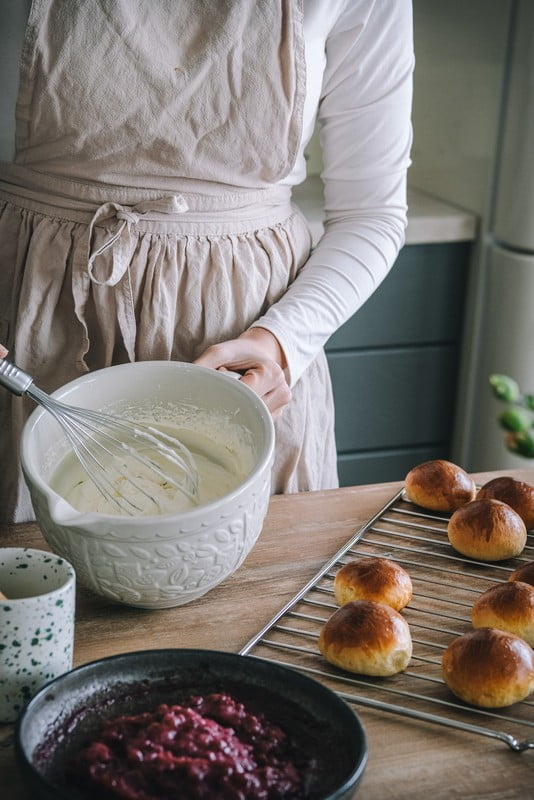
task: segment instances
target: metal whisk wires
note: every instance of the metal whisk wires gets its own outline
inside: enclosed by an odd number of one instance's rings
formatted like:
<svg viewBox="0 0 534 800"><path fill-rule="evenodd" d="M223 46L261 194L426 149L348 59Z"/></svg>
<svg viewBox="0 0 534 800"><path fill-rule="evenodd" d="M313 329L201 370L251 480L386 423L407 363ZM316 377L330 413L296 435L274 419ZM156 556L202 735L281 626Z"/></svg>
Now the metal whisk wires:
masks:
<svg viewBox="0 0 534 800"><path fill-rule="evenodd" d="M27 396L51 414L60 425L83 469L106 501L120 513L131 515L147 513L145 502L142 509L135 496L143 496L155 513L159 513L159 503L150 490L151 483L174 488L196 505L198 501L198 488L199 478L196 463L188 448L176 438L153 426L123 419L104 413L69 405L53 398L35 385L31 376L6 359L0 359L0 384L15 394ZM147 486L146 475L151 479Z"/></svg>

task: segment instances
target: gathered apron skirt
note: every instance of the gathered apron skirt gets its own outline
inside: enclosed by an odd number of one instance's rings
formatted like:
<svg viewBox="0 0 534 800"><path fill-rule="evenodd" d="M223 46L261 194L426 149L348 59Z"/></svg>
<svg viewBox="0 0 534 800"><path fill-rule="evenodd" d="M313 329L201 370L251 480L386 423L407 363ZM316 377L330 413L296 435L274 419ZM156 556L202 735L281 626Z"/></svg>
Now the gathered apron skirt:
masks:
<svg viewBox="0 0 534 800"><path fill-rule="evenodd" d="M48 392L91 370L135 360L195 360L210 344L237 337L283 295L309 256L311 241L309 229L301 213L292 204L286 187L208 195L176 194L126 187L104 187L46 175L13 165L3 165L0 187L0 341L10 348L10 356L34 377L35 383ZM326 357L322 352L292 388L292 400L276 423L276 450L272 481L273 493L304 491L338 486L332 393ZM19 468L19 444L23 424L34 407L30 400L0 392L2 426L0 436L2 519L20 521L34 518L28 494Z"/></svg>

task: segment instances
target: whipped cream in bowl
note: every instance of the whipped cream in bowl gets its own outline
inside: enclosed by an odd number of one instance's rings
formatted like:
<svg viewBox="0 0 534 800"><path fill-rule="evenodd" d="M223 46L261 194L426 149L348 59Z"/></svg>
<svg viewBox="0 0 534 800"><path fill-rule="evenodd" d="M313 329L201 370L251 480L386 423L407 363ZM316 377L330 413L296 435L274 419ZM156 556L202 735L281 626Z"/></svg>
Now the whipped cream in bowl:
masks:
<svg viewBox="0 0 534 800"><path fill-rule="evenodd" d="M141 463L134 453L126 451L124 455L109 457L103 464L109 484L117 497L123 497L135 504L140 516L183 512L216 500L234 489L243 481L253 465L253 450L248 431L223 416L197 409L190 414L195 424L188 426L184 422L180 428L175 420L184 409L171 407L156 420L152 417L139 419L134 408L131 412L135 420L152 429L163 432L186 445L190 452L198 472L198 489L193 497L176 486L183 482L181 471L162 457L159 463L163 476L154 469ZM103 494L86 472L74 453L67 452L50 479L50 486L77 510L83 513L94 512L113 515L119 513L115 504ZM150 452L150 457L157 462L157 449ZM135 483L130 483L126 476L133 476ZM166 476L176 480L166 480Z"/></svg>
<svg viewBox="0 0 534 800"><path fill-rule="evenodd" d="M53 396L65 402L119 416L160 429L178 439L191 451L200 475L198 496L193 503L184 493L164 485L153 472L136 476L148 496L156 498L157 508L148 499L144 505L143 492L134 492L139 512L130 517L109 506L77 462L57 423L43 409L36 409L22 432L21 461L38 522L50 548L74 564L80 584L113 601L145 608L163 608L190 602L218 585L241 565L260 535L271 492L271 470L274 454L274 427L270 413L263 402L248 387L234 377L198 365L164 361L125 364L93 372L62 387ZM108 463L108 478L119 481L117 491L135 491L120 485L120 474ZM126 452L121 468L128 469L128 456Z"/></svg>

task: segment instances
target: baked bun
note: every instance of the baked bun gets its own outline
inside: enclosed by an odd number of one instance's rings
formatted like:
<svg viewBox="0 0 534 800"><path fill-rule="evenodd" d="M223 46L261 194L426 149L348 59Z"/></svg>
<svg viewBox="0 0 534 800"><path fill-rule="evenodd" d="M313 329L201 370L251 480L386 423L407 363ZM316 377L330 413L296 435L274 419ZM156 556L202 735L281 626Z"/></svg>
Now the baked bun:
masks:
<svg viewBox="0 0 534 800"><path fill-rule="evenodd" d="M488 482L481 487L477 494L477 499L492 498L499 500L506 503L514 509L522 518L526 526L527 530L534 528L534 487L527 483L513 478L504 476L506 477L498 477Z"/></svg>
<svg viewBox="0 0 534 800"><path fill-rule="evenodd" d="M510 581L521 581L530 585L534 586L534 561L530 561L523 564L516 568L510 575L508 579Z"/></svg>
<svg viewBox="0 0 534 800"><path fill-rule="evenodd" d="M407 622L399 613L387 605L367 600L350 601L334 612L322 627L319 637L319 649L325 659L336 666L354 673L375 676L389 676L406 669L412 654L412 642L410 630Z"/></svg>
<svg viewBox="0 0 534 800"><path fill-rule="evenodd" d="M506 707L524 699L534 690L534 652L524 640L514 634L492 628L479 628L454 639L444 652L442 659L442 673L446 684L457 697L466 702L479 707L490 708Z"/></svg>
<svg viewBox="0 0 534 800"><path fill-rule="evenodd" d="M334 579L334 596L339 605L355 600L365 599L383 603L399 611L409 603L413 592L412 582L407 572L398 564L388 559L379 557L364 557L349 562L339 569Z"/></svg>
<svg viewBox="0 0 534 800"><path fill-rule="evenodd" d="M421 507L431 510L447 512L451 512L475 498L476 492L476 486L474 480L460 467L451 462L444 460L431 460L423 463L413 468L405 477L405 491L410 500Z"/></svg>
<svg viewBox="0 0 534 800"><path fill-rule="evenodd" d="M520 516L508 505L496 499L482 499L473 501L458 509L451 515L447 528L448 538L453 548L463 555L478 560L491 562L504 560L519 555L525 546L527 538L526 526Z"/></svg>
<svg viewBox="0 0 534 800"><path fill-rule="evenodd" d="M472 607L472 623L475 628L491 627L510 632L522 638L530 645L534 647L534 586L518 581L510 581L492 587L479 596Z"/></svg>

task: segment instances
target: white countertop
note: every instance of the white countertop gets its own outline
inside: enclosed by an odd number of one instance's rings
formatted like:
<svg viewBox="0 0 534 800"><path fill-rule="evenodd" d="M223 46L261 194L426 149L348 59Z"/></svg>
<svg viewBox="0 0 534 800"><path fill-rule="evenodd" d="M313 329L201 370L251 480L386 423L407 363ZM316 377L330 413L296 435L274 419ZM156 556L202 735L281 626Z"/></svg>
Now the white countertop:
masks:
<svg viewBox="0 0 534 800"><path fill-rule="evenodd" d="M464 241L473 241L477 236L477 218L475 214L455 207L414 187L409 187L408 192L408 226L406 236L406 244L417 244ZM323 228L322 224L323 186L319 176L309 176L305 182L293 190L293 198L307 218L311 227L314 243L321 237Z"/></svg>

